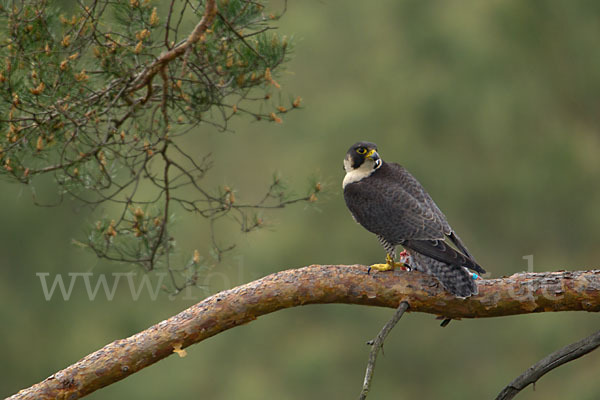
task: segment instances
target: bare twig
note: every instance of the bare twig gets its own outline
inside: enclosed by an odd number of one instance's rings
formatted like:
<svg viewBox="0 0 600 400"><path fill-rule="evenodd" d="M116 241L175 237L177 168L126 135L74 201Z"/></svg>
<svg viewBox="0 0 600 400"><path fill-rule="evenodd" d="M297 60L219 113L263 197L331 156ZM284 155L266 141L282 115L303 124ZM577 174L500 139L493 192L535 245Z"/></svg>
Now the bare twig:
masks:
<svg viewBox="0 0 600 400"><path fill-rule="evenodd" d="M496 398L496 400L508 400L512 399L522 390L530 384L534 384L544 375L554 369L566 363L574 360L594 350L600 346L600 331L595 333L577 342L568 345L550 354L529 368L504 388Z"/></svg>
<svg viewBox="0 0 600 400"><path fill-rule="evenodd" d="M120 380L172 354L174 347L185 348L231 328L250 322L263 315L286 308L309 304L346 303L396 308L401 301L409 302L411 312L423 312L455 318L493 317L551 311L600 311L600 270L571 272L523 273L500 279L478 280L479 294L466 299L459 299L444 291L436 279L420 272L397 271L367 275L367 266L313 265L308 267L278 272L258 280L214 295L174 316L128 338L111 343L43 381L14 395L9 399L48 399L63 398L76 399ZM564 295L552 295L560 290Z"/></svg>
<svg viewBox="0 0 600 400"><path fill-rule="evenodd" d="M409 303L402 301L396 310L393 316L383 327L375 339L366 343L372 346L369 357L362 389L359 398L361 400L365 400L368 394L373 376L375 365L379 351L383 348L383 344L387 336L395 326L409 307Z"/></svg>

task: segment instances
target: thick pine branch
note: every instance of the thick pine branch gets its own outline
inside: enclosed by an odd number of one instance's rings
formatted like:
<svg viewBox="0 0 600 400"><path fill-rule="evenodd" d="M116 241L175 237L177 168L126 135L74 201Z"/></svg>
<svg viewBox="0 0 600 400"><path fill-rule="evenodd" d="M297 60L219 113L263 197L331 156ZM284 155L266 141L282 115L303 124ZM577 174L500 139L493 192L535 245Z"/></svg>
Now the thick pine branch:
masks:
<svg viewBox="0 0 600 400"><path fill-rule="evenodd" d="M175 349L184 348L226 330L249 322L260 316L282 309L309 304L345 303L397 308L401 301L408 302L411 312L425 312L451 318L470 318L493 317L548 311L600 311L600 270L573 272L524 273L500 279L478 280L479 294L468 299L458 299L444 291L433 277L415 271L409 272L399 271L367 274L366 266L313 265L308 267L279 272L250 283L216 294L172 317L128 338L115 341L41 382L14 395L9 399L30 399L79 398L122 379L172 354Z"/></svg>

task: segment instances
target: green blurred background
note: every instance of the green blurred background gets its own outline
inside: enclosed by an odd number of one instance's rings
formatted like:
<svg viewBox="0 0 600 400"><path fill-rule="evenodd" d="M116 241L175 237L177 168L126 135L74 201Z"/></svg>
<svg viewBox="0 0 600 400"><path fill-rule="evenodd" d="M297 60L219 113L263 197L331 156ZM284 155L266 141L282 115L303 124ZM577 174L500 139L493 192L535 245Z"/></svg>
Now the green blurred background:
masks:
<svg viewBox="0 0 600 400"><path fill-rule="evenodd" d="M389 0L370 1L290 1L279 30L296 37L295 55L288 72L278 78L284 92L303 97L304 110L285 115L283 125L238 120L234 124L235 133L220 133L205 125L189 138L189 146L200 155L212 150L215 160L211 183L234 187L240 200L254 201L267 189L272 172L278 172L301 194L316 175L325 188L315 207L300 205L265 215L271 227L243 237L236 232L233 225L222 225L222 237L239 245L206 279L207 289L194 292L196 299L280 270L314 264L367 264L382 261L384 254L375 237L354 223L345 207L341 191L342 159L348 147L357 140L376 141L383 159L402 163L423 183L481 264L495 277L526 270L524 256L533 255L535 271L596 268L600 250L600 1L457 1ZM70 245L71 238L81 238L91 217L72 202L53 209L34 207L29 189L2 181L0 193L0 313L3 356L0 365L0 395L9 395L42 379L116 339L126 337L179 312L198 300L161 295L154 302L146 294L133 302L127 286L121 284L112 302L102 295L90 302L80 281L68 302L57 296L46 302L36 272L62 273L131 271L133 267L99 263L93 256ZM392 314L393 310L341 305L322 305L281 311L188 348L187 358L172 357L96 393L88 398L325 399L356 399L361 386L369 348L365 346ZM490 399L511 379L551 351L587 335L600 327L600 316L583 313L545 314L454 322L443 330L430 314L408 314L392 333L378 363L370 398ZM526 389L519 399L599 399L600 352L596 352L547 375L533 389ZM190 253L195 247L204 255L211 249L203 219L180 213L178 246ZM41 185L36 192L51 197L52 187Z"/></svg>

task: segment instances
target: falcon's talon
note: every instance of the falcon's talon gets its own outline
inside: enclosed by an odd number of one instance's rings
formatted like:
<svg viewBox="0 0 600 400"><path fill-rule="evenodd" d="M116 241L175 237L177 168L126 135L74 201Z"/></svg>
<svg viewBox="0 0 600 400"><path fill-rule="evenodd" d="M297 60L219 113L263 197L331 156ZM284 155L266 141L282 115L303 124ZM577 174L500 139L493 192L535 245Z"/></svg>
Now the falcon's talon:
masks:
<svg viewBox="0 0 600 400"><path fill-rule="evenodd" d="M368 275L372 269L379 271L388 271L393 270L397 268L404 271L410 271L411 269L409 265L403 262L396 262L388 252L386 255L386 264L374 264L368 267Z"/></svg>
<svg viewBox="0 0 600 400"><path fill-rule="evenodd" d="M404 251L400 254L401 256L400 261L397 262L393 260L393 258L388 252L386 255L386 262L390 267L390 269L393 269L397 268L404 271L409 270L411 270L410 266L405 262L408 261L409 254Z"/></svg>
<svg viewBox="0 0 600 400"><path fill-rule="evenodd" d="M394 266L386 263L387 264L374 264L369 267L369 271L372 269L379 271L386 271L393 270L394 268Z"/></svg>

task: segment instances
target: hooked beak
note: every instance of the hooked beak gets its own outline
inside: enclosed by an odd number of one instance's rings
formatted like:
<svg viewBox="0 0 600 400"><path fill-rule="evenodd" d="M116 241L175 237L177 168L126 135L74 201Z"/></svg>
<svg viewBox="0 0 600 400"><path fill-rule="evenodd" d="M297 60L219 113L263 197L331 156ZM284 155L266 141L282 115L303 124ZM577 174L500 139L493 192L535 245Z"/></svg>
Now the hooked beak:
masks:
<svg viewBox="0 0 600 400"><path fill-rule="evenodd" d="M381 165L382 161L379 155L375 149L372 149L367 153L366 158L375 162L375 168L379 168Z"/></svg>

